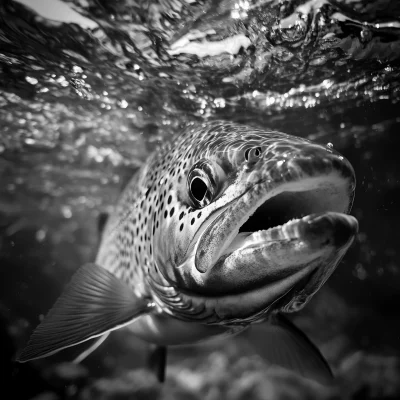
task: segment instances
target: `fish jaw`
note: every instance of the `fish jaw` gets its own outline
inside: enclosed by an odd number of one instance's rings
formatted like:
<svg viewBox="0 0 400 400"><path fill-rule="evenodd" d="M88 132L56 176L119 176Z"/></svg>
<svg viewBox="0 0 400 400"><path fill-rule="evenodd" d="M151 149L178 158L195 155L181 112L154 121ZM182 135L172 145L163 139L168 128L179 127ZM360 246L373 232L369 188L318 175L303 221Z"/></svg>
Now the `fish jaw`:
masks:
<svg viewBox="0 0 400 400"><path fill-rule="evenodd" d="M215 312L227 321L234 316L246 319L256 320L267 311L276 311L293 312L302 308L329 278L353 241L358 229L357 219L342 213L328 212L320 214L312 214L302 218L292 220L281 226L271 228L265 231L259 231L236 240L208 274L207 280L210 288L221 290L221 280L225 285L224 291L233 293L226 302L219 301ZM246 296L240 296L240 300L235 306L234 291L249 294ZM239 270L241 281L237 281Z"/></svg>

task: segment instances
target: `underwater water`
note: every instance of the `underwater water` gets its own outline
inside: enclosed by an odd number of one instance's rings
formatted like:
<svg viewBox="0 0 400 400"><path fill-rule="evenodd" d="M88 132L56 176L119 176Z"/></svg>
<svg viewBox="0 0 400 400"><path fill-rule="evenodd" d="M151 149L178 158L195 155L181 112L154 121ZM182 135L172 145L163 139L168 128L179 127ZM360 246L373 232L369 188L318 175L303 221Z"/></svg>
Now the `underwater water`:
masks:
<svg viewBox="0 0 400 400"><path fill-rule="evenodd" d="M0 330L0 353L4 382L15 384L13 398L24 399L244 399L400 399L400 259L399 246L400 206L400 2L385 0L206 1L184 0L135 1L77 0L5 0L0 3ZM171 350L165 385L160 385L145 368L146 345L123 330L115 331L103 345L78 366L56 357L15 365L12 360L79 265L94 259L99 239L98 222L102 213L110 211L127 179L145 162L147 156L188 122L223 118L257 127L266 127L332 145L352 163L357 177L356 196L352 212L360 224L359 236L333 275L305 309L293 316L294 322L312 338L331 365L338 381L334 388L326 388L281 369L269 367L257 350L260 345L245 335L201 345Z"/></svg>

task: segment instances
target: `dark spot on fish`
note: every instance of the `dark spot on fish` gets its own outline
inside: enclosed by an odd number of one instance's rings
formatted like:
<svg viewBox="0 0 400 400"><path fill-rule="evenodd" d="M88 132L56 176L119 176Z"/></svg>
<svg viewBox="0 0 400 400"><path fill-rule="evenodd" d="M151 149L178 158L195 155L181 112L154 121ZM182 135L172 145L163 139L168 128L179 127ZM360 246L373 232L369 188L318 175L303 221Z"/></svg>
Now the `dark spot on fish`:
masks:
<svg viewBox="0 0 400 400"><path fill-rule="evenodd" d="M180 226L180 231L182 231L184 226L183 222Z"/></svg>
<svg viewBox="0 0 400 400"><path fill-rule="evenodd" d="M168 211L166 209L164 213L164 218L166 219L168 215Z"/></svg>
<svg viewBox="0 0 400 400"><path fill-rule="evenodd" d="M141 246L139 244L138 249L139 254L141 251Z"/></svg>
<svg viewBox="0 0 400 400"><path fill-rule="evenodd" d="M200 211L197 215L197 218L201 218L202 213Z"/></svg>
<svg viewBox="0 0 400 400"><path fill-rule="evenodd" d="M172 207L170 211L170 216L171 218L174 213L174 207Z"/></svg>
<svg viewBox="0 0 400 400"><path fill-rule="evenodd" d="M191 223L191 225L193 225L195 221L195 218L192 218Z"/></svg>
<svg viewBox="0 0 400 400"><path fill-rule="evenodd" d="M168 204L170 204L172 200L172 196L170 195L168 198Z"/></svg>

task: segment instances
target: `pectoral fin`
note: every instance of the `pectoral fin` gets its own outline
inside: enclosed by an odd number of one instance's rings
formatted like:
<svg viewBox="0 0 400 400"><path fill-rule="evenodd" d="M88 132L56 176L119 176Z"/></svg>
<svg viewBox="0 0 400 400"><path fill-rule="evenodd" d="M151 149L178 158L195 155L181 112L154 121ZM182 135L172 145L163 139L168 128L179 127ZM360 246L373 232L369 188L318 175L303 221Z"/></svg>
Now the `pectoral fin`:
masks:
<svg viewBox="0 0 400 400"><path fill-rule="evenodd" d="M94 264L86 264L77 271L64 292L33 333L27 345L17 359L20 363L51 355L63 349L103 335L128 324L140 315L150 312L154 306L149 299L137 297L130 287L107 270Z"/></svg>
<svg viewBox="0 0 400 400"><path fill-rule="evenodd" d="M269 324L261 324L251 329L249 340L253 343L257 343L256 348L258 354L272 364L275 364L296 372L305 377L326 385L332 384L333 380L333 375L327 362L318 349L304 333L286 318L279 314L272 317Z"/></svg>

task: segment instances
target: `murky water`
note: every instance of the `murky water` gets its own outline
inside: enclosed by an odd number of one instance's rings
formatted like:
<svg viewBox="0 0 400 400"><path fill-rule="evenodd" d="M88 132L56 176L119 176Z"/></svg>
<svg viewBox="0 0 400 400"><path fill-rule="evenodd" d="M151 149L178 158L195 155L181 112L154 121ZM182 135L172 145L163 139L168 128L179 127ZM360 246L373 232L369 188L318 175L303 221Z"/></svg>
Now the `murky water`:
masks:
<svg viewBox="0 0 400 400"><path fill-rule="evenodd" d="M358 240L323 290L295 320L315 340L339 377L338 391L349 398L400 398L399 310L400 298L399 214L400 194L400 2L392 0L227 1L164 0L154 1L121 0L113 3L105 0L7 0L0 4L0 260L0 313L3 323L2 352L6 366L20 385L22 400L46 391L57 397L112 398L119 392L138 396L138 382L142 382L141 393L156 398L262 398L267 391L271 398L301 398L301 394L328 399L336 392L327 392L276 372L265 373L265 366L245 339L237 338L227 342L172 352L169 380L163 390L143 370L144 350L139 342L119 332L83 364L82 371L68 366L51 367L55 361L44 360L32 365L12 367L8 358L24 343L41 314L47 311L76 267L94 258L98 239L97 217L112 206L124 182L145 160L147 155L188 121L221 118L274 129L331 144L353 162L359 183L353 213L361 222ZM287 390L294 387L297 397Z"/></svg>

